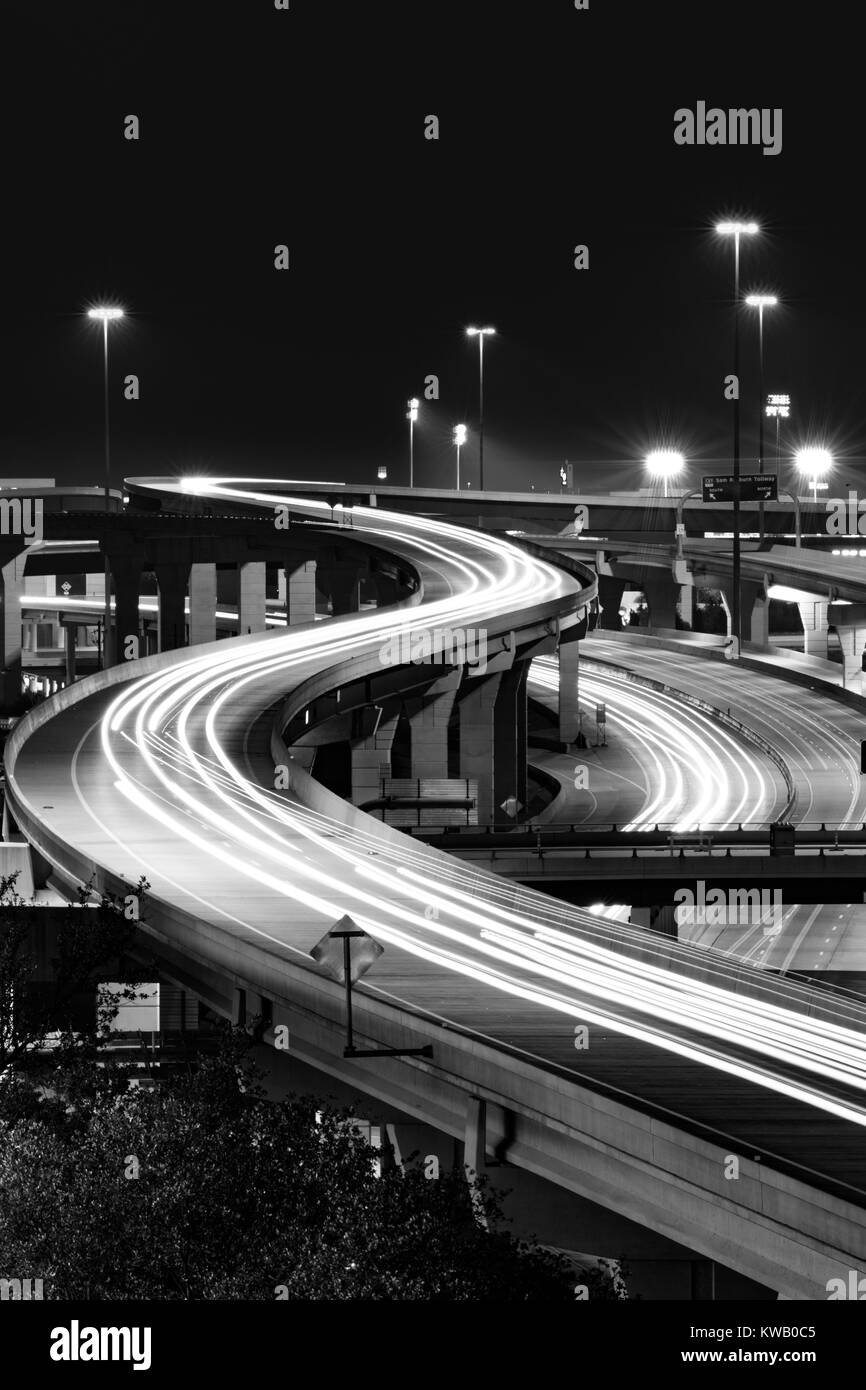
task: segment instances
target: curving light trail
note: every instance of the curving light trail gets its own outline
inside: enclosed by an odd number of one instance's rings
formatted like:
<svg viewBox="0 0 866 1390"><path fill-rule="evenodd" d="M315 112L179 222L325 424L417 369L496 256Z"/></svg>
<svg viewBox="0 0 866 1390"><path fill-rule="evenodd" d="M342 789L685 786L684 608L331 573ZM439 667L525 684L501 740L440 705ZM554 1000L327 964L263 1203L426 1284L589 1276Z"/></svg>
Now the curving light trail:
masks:
<svg viewBox="0 0 866 1390"><path fill-rule="evenodd" d="M777 800L775 782L762 762L747 745L706 712L691 707L663 692L650 689L596 665L581 661L580 692L592 702L605 702L611 723L618 724L642 751L642 763L650 769L647 799L638 816L622 828L628 830L649 829L662 824L680 833L711 824L721 829L747 822L763 823L772 819ZM559 663L548 656L533 660L530 682L551 694L559 691Z"/></svg>
<svg viewBox="0 0 866 1390"><path fill-rule="evenodd" d="M356 529L424 564L425 592L419 606L381 610L253 640L223 641L123 686L102 716L98 738L116 790L133 815L108 817L82 790L75 757L72 770L83 810L99 828L103 861L135 862L157 885L173 882L160 869L158 850L149 864L135 822L139 815L189 851L190 875L200 886L203 866L210 865L208 890L197 888L198 900L216 916L231 917L220 904L220 882L248 880L280 901L284 918L300 909L324 930L346 911L378 940L487 989L543 1007L553 1023L558 1016L599 1025L861 1126L866 1125L866 1008L846 1001L822 1003L823 1017L808 1015L809 991L790 982L761 980L751 995L741 992L742 973L698 948L653 937L512 885L408 839L356 811L331 816L305 806L296 794L272 791L238 751L238 722L307 678L352 656L375 654L389 634L440 624L478 625L574 595L575 581L496 537L462 530L436 521L363 508L351 514ZM329 506L283 495L285 484L263 481L255 488L197 479L195 492L316 514ZM739 815L745 796L724 782L725 735L697 716L689 736L700 743L714 769L707 797L714 805L723 784ZM276 950L308 960L306 953L254 919L254 909L235 905L232 920ZM622 718L636 718L631 705L623 700ZM659 794L672 804L676 788Z"/></svg>

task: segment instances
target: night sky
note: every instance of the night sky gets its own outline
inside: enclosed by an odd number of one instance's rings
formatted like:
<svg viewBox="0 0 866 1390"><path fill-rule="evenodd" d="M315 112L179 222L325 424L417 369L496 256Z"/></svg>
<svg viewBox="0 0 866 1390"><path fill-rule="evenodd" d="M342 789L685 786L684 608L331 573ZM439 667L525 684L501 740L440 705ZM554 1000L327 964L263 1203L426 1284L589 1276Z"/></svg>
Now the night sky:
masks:
<svg viewBox="0 0 866 1390"><path fill-rule="evenodd" d="M645 483L639 459L654 444L674 444L696 461L726 458L731 412L721 382L732 366L731 249L711 234L719 216L753 216L764 235L743 247L742 290L778 292L785 305L766 317L767 390L790 391L795 404L789 443L825 441L848 461L865 454L863 164L862 66L851 4L636 3L596 0L582 13L568 0L515 4L293 0L287 14L267 0L214 4L28 4L6 6L2 50L4 257L2 472L102 483L101 337L82 312L100 299L124 304L131 316L112 336L113 475L206 471L368 480L384 462L394 483L408 474L407 398L437 373L441 400L423 404L416 432L416 483L443 487L453 480L452 424L477 422L477 348L463 334L467 323L493 323L499 332L486 351L485 462L488 486L558 488L559 463L571 459L583 488ZM674 111L702 100L715 107L783 107L783 153L766 158L759 147L679 147L673 141ZM753 451L758 404L755 320L743 324L743 457ZM122 400L125 373L141 376L141 401ZM290 271L272 268L276 243L290 246ZM590 270L573 270L573 246L589 245ZM140 117L141 140L124 140L124 116ZM439 142L424 140L426 115L440 117ZM465 476L474 477L475 443L464 450Z"/></svg>

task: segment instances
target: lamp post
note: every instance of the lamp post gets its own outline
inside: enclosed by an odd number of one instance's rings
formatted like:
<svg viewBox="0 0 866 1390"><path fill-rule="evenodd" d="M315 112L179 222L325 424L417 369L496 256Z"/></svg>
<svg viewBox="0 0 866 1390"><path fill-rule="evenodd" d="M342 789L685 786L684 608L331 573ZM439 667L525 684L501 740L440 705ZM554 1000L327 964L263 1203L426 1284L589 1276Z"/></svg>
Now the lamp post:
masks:
<svg viewBox="0 0 866 1390"><path fill-rule="evenodd" d="M409 481L410 489L414 486L414 424L418 417L419 401L416 397L408 400L409 410L406 417L409 421L410 471Z"/></svg>
<svg viewBox="0 0 866 1390"><path fill-rule="evenodd" d="M465 424L456 424L454 428L453 434L456 451L456 489L460 491L460 450L462 445L466 443L467 428Z"/></svg>
<svg viewBox="0 0 866 1390"><path fill-rule="evenodd" d="M101 322L103 327L104 387L104 438L105 460L105 502L106 524L104 582L105 587L104 606L103 669L107 668L112 662L111 625L111 582L110 565L107 546L108 517L110 508L110 454L108 324L123 317L125 312L119 307L102 306L88 309L88 318Z"/></svg>
<svg viewBox="0 0 866 1390"><path fill-rule="evenodd" d="M789 418L790 412L790 394L769 394L766 399L765 413L768 418L776 418L776 456L777 472L780 466L780 418Z"/></svg>
<svg viewBox="0 0 866 1390"><path fill-rule="evenodd" d="M741 632L740 555L740 511L739 488L740 467L739 394L739 288L740 236L757 234L759 228L755 222L726 221L717 224L716 230L720 235L733 237L734 259L734 351L733 374L737 378L733 417L733 469L734 487L733 516L733 575L732 582L733 594L732 635L734 639L732 656L739 657Z"/></svg>
<svg viewBox="0 0 866 1390"><path fill-rule="evenodd" d="M668 498L668 480L677 476L681 471L685 463L683 455L675 451L667 450L656 450L646 456L645 463L652 477L661 477L664 481L664 495Z"/></svg>
<svg viewBox="0 0 866 1390"><path fill-rule="evenodd" d="M484 415L483 374L483 348L485 336L493 335L496 331L494 327L487 326L482 328L470 327L466 330L468 336L473 337L477 336L479 345L479 490L483 490L484 484L483 458Z"/></svg>
<svg viewBox="0 0 866 1390"><path fill-rule="evenodd" d="M761 405L759 414L758 453L758 473L764 473L764 365L763 342L763 314L765 308L777 305L778 301L777 296L765 295L751 295L746 298L746 306L758 308L759 342L759 394ZM759 507L759 536L762 541L764 537L764 506L762 502Z"/></svg>

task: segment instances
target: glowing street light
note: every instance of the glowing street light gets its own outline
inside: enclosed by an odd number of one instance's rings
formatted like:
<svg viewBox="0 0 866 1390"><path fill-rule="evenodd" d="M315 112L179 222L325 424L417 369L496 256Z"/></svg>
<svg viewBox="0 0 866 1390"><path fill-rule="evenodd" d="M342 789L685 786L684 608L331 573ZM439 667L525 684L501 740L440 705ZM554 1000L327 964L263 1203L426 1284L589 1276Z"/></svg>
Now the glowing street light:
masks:
<svg viewBox="0 0 866 1390"><path fill-rule="evenodd" d="M460 450L462 445L465 444L467 435L467 428L465 424L456 424L453 431L454 442L456 449L456 488L460 491Z"/></svg>
<svg viewBox="0 0 866 1390"><path fill-rule="evenodd" d="M661 477L664 481L664 496L668 497L668 481L680 473L685 464L684 456L676 451L666 450L655 450L646 456L645 463L651 475L655 477Z"/></svg>
<svg viewBox="0 0 866 1390"><path fill-rule="evenodd" d="M103 668L107 668L111 663L111 576L107 545L107 522L110 506L110 453L109 398L108 333L109 323L124 317L124 309L114 306L98 306L88 310L88 318L101 323L103 328L104 366L104 435L105 457L105 501L106 523L105 574L103 652Z"/></svg>
<svg viewBox="0 0 866 1390"><path fill-rule="evenodd" d="M484 411L483 380L483 348L485 336L494 335L497 330L493 327L488 326L484 327L470 327L466 329L467 336L473 337L477 336L479 345L479 489L483 490L484 485L483 460Z"/></svg>
<svg viewBox="0 0 866 1390"><path fill-rule="evenodd" d="M741 633L740 536L740 504L739 500L740 450L739 393L738 388L733 401L733 476L734 480L733 523L732 587L733 607L732 617L733 657L739 658ZM759 227L755 222L735 221L724 221L717 224L716 231L719 235L733 237L734 263L734 350L733 373L738 383L739 373L739 320L740 298L739 278L740 256L740 240L742 236L751 236L758 233Z"/></svg>
<svg viewBox="0 0 866 1390"><path fill-rule="evenodd" d="M819 447L807 447L797 451L795 458L796 467L801 474L809 478L813 491L813 502L817 504L817 489L822 485L820 481L832 468L834 460L831 454L827 449Z"/></svg>
<svg viewBox="0 0 866 1390"><path fill-rule="evenodd" d="M408 401L409 409L406 417L409 422L410 462L410 476L409 480L410 488L414 486L414 425L418 418L419 402L418 398L413 398Z"/></svg>

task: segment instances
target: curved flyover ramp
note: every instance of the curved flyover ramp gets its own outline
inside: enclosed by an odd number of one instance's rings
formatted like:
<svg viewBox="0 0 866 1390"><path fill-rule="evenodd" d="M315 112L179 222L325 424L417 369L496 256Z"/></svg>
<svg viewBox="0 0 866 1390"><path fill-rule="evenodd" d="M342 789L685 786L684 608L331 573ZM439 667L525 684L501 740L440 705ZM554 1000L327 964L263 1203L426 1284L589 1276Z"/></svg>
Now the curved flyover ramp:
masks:
<svg viewBox="0 0 866 1390"><path fill-rule="evenodd" d="M775 979L546 899L420 846L328 793L291 762L281 730L315 695L381 670L383 640L406 627L483 626L505 654L572 624L593 593L592 584L497 539L430 520L355 508L353 531L415 566L422 584L413 604L167 654L91 677L44 704L16 728L6 749L10 813L37 850L71 879L129 888L145 873L150 882L146 928L167 968L227 1013L237 986L271 1000L274 1025L285 1019L298 1057L461 1138L477 1131L478 1103L488 1105L488 1146L505 1142L507 1160L625 1215L792 1297L823 1298L825 1282L866 1258L866 1193L861 1182L866 1120L866 1007ZM343 1056L343 991L316 969L308 951L347 912L386 949L356 992L357 1045L403 1047L433 1042L433 1057L357 1061ZM291 498L290 484L211 484L220 499L320 514L316 504ZM292 773L289 790L274 792L274 767L284 760ZM740 1181L725 1179L726 1156L741 1155ZM590 1049L575 1051L575 1029L589 1027Z"/></svg>

